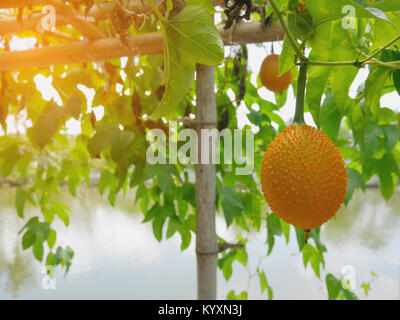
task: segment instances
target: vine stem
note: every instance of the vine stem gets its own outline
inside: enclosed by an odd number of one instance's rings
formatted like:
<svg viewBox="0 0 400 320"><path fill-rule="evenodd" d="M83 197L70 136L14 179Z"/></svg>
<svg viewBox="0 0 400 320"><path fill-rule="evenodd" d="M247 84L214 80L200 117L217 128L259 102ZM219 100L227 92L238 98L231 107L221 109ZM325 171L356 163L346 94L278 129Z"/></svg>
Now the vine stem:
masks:
<svg viewBox="0 0 400 320"><path fill-rule="evenodd" d="M304 108L305 92L307 76L307 69L308 63L304 61L300 63L300 67L298 79L297 83L298 83L297 89L296 108L293 123L302 124L306 123L305 122L304 117Z"/></svg>
<svg viewBox="0 0 400 320"><path fill-rule="evenodd" d="M313 65L334 67L332 66L354 66L358 68L361 68L368 64L373 64L391 68L394 69L400 69L399 61L395 61L391 63L383 62L379 60L375 59L375 57L400 39L400 34L395 38L361 61L357 59L353 61L323 61L309 60L304 54L302 48L297 41L294 35L291 31L279 8L274 0L268 0L278 18L285 33L297 55L297 56L300 61L300 67L298 81L296 108L293 123L296 123L300 124L305 123L304 118L304 105L305 91L307 76L307 70L308 64Z"/></svg>
<svg viewBox="0 0 400 320"><path fill-rule="evenodd" d="M164 18L161 13L157 6L156 6L152 0L147 0L149 4L152 8L155 13L161 22L162 20L163 22Z"/></svg>
<svg viewBox="0 0 400 320"><path fill-rule="evenodd" d="M389 42L367 57L360 61L357 59L353 61L322 61L310 60L305 56L293 34L290 30L288 25L281 12L276 4L275 0L269 0L269 4L270 3L281 24L283 29L291 44L293 48L296 52L300 61L304 62L306 60L309 65L328 66L330 67L335 66L353 66L361 68L368 64L372 64L387 67L394 69L400 69L399 63L400 61L396 61L389 63L374 59L376 56L400 39L400 35L399 35ZM331 21L330 18L325 21L321 21L316 27L323 23Z"/></svg>
<svg viewBox="0 0 400 320"><path fill-rule="evenodd" d="M400 40L400 35L397 36L397 37L392 40L382 47L380 48L372 54L365 58L364 60L360 61L360 63L364 64L374 58L383 51L387 48L389 47L397 41Z"/></svg>
<svg viewBox="0 0 400 320"><path fill-rule="evenodd" d="M305 61L307 60L307 58L303 53L299 46L297 41L294 36L290 30L288 25L281 12L276 4L274 0L269 0L270 3L282 26L283 30L284 29L285 33L292 45L292 46L296 52L300 60Z"/></svg>

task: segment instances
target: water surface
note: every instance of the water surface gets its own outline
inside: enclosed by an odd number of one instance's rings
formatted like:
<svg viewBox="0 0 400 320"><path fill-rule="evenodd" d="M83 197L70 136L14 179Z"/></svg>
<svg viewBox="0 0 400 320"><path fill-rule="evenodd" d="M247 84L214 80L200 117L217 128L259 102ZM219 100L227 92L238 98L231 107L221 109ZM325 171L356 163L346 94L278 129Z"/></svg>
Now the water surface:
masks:
<svg viewBox="0 0 400 320"><path fill-rule="evenodd" d="M18 231L25 222L18 218L13 203L15 189L0 189L0 299L196 299L196 264L193 241L187 250L180 252L180 235L175 236L161 244L154 238L150 224L141 224L142 216L134 206L132 193L120 198L115 209L110 206L105 197L100 197L95 189L83 189L76 200L65 191L59 197L72 208L70 227L66 228L60 221L56 223L58 244L71 246L75 253L72 266L66 278L60 270L56 274L56 290L46 290L42 288L42 265L34 259L31 250L22 251ZM331 220L321 231L321 239L329 251L325 256L326 267L319 280L310 267L304 268L293 229L290 242L287 246L283 238L277 238L272 254L266 258L266 232L250 233L248 245L249 261L247 269L235 261L232 279L226 282L221 272L218 272L218 297L224 299L230 290L248 290L250 299L267 299L266 293L261 294L258 279L253 275L257 267L263 269L273 290L275 299L327 299L327 294L324 279L327 272L339 276L344 265L354 266L356 273L356 294L362 299L400 299L400 196L398 192L388 203L384 201L377 189L367 189L366 193L357 193L348 207L340 210L335 219ZM222 217L217 217L217 233L226 239L234 239L237 232L233 226L227 230ZM371 281L371 270L379 275L371 284L371 290L367 298L360 287L361 283ZM40 214L36 208L29 207L26 211L27 217Z"/></svg>

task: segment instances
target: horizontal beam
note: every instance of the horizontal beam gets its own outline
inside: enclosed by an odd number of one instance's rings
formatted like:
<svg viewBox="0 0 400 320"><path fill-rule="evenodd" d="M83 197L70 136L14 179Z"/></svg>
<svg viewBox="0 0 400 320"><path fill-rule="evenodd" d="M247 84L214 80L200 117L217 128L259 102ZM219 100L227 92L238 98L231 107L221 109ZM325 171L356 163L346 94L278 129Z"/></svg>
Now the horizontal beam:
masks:
<svg viewBox="0 0 400 320"><path fill-rule="evenodd" d="M89 42L79 41L66 44L49 47L21 51L5 52L0 52L0 71L4 71L20 69L32 67L44 67L52 65L78 63L93 61L98 61L125 56L163 54L163 38L161 34L153 33L132 36L127 40L131 49L121 44L121 40L114 38L102 39Z"/></svg>
<svg viewBox="0 0 400 320"><path fill-rule="evenodd" d="M0 0L0 9L6 9L24 7L51 5L51 0ZM143 11L151 11L151 7L145 2L141 0L130 0L127 3L127 8L131 10L137 11L139 13L143 13ZM116 6L116 2L102 3L100 9L96 4L92 6L92 10L103 10L104 8L108 8L112 9ZM154 0L155 4L159 5L160 3L164 3L166 0ZM82 0L71 0L68 2L77 3L82 3Z"/></svg>
<svg viewBox="0 0 400 320"><path fill-rule="evenodd" d="M162 34L156 33L148 33L140 35L130 36L128 42L130 49L122 44L120 40L116 38L111 38L95 40L90 42L80 41L49 47L20 51L6 52L0 52L0 71L12 70L33 67L43 67L58 64L63 64L78 63L92 61L98 61L125 56L163 54L163 38ZM278 24L263 29L258 21L250 23L241 23L236 25L234 29L230 30L223 30L222 25L219 29L225 44L230 45L236 43L256 43L283 40L283 33L281 28Z"/></svg>
<svg viewBox="0 0 400 320"><path fill-rule="evenodd" d="M1 1L0 2L0 9L5 9L23 7L37 5L44 5L46 1L38 0L3 0Z"/></svg>

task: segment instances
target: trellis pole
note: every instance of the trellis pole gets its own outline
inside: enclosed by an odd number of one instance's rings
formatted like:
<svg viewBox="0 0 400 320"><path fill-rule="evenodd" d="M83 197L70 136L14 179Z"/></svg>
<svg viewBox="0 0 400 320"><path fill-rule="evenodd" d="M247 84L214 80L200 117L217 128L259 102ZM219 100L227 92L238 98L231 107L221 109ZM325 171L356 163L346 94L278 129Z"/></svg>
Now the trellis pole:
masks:
<svg viewBox="0 0 400 320"><path fill-rule="evenodd" d="M196 72L196 119L198 139L198 158L199 164L196 165L196 242L198 299L216 300L217 287L217 260L218 246L216 232L216 223L215 219L216 205L216 174L215 165L210 160L210 164L201 164L202 153L207 152L210 158L213 153L211 150L212 143L201 145L201 129L215 129L217 124L217 114L214 88L215 84L215 68L210 66L201 65L197 65Z"/></svg>

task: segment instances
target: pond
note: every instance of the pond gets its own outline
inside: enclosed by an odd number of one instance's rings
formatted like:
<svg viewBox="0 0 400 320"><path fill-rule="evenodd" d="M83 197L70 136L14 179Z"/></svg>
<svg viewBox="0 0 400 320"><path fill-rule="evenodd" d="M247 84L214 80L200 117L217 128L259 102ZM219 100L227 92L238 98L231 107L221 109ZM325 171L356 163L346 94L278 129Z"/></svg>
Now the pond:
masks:
<svg viewBox="0 0 400 320"><path fill-rule="evenodd" d="M110 206L105 197L100 197L96 189L83 189L75 200L64 190L60 196L72 209L70 226L66 228L62 223L55 223L58 244L71 246L76 253L69 273L65 278L60 269L56 273L56 288L45 290L42 286L42 265L34 259L31 250L23 251L21 247L21 239L18 232L26 220L18 219L14 206L14 189L0 189L0 299L196 299L196 263L194 249L194 236L190 248L180 253L180 235L175 236L159 244L153 235L150 223L141 224L143 217L134 206L132 193L120 198L115 208ZM398 191L388 203L382 199L378 189L367 189L365 193L357 193L347 207L340 210L335 218L325 225L321 231L321 239L329 251L325 255L326 267L319 280L313 272L310 265L304 268L293 228L291 232L291 240L287 246L283 237L277 238L273 252L267 258L266 232L250 233L248 246L249 260L247 269L235 261L232 278L227 282L223 277L222 272L218 271L218 298L224 299L230 290L240 291L248 290L250 299L267 299L267 293L261 294L258 278L252 276L257 267L263 268L274 293L274 299L328 299L324 279L328 272L338 277L344 266L352 266L355 271L356 293L360 299L400 299L400 195ZM227 230L223 219L220 215L217 220L217 233L227 240L233 239L238 231L232 226ZM367 297L359 286L364 282L371 282L371 270L378 275L370 284L371 289ZM36 208L28 207L26 211L27 217L40 214Z"/></svg>

